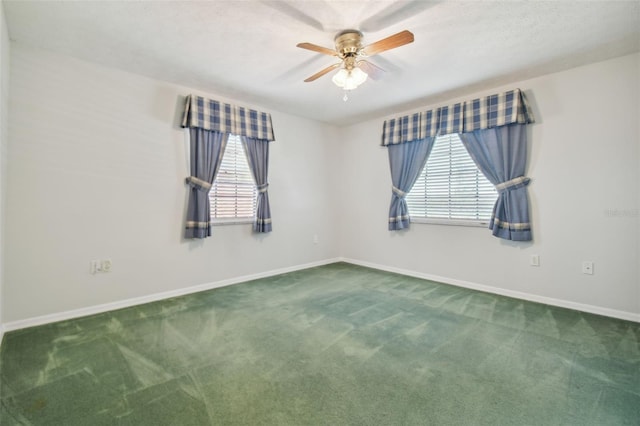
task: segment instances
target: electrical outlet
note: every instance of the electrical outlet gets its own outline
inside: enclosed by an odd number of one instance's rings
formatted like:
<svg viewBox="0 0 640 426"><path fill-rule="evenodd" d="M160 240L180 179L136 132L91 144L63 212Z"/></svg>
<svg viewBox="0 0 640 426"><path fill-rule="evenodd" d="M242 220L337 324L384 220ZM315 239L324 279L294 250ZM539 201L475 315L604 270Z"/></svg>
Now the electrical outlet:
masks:
<svg viewBox="0 0 640 426"><path fill-rule="evenodd" d="M111 272L112 268L112 263L111 259L105 259L101 261L101 271L104 272Z"/></svg>
<svg viewBox="0 0 640 426"><path fill-rule="evenodd" d="M318 244L318 236L319 235L315 234L313 236L313 242L314 244Z"/></svg>
<svg viewBox="0 0 640 426"><path fill-rule="evenodd" d="M98 260L100 259L95 259L90 261L90 265L89 269L91 274L95 274L99 272L112 272L112 259L106 259Z"/></svg>
<svg viewBox="0 0 640 426"><path fill-rule="evenodd" d="M539 255L535 254L532 254L530 258L530 265L533 266L540 266L540 260Z"/></svg>
<svg viewBox="0 0 640 426"><path fill-rule="evenodd" d="M584 274L593 275L593 268L594 266L592 261L583 261L582 264L582 273Z"/></svg>

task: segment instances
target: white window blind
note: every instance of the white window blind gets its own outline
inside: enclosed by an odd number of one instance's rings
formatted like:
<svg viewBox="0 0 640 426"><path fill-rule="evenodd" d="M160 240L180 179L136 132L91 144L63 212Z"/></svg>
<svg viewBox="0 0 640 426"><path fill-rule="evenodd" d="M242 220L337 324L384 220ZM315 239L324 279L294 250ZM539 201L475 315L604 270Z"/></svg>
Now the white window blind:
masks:
<svg viewBox="0 0 640 426"><path fill-rule="evenodd" d="M439 222L473 222L484 223L490 220L493 208L498 194L494 187L479 170L469 155L457 134L438 136L426 165L415 184L406 197L411 218L434 219Z"/></svg>
<svg viewBox="0 0 640 426"><path fill-rule="evenodd" d="M239 136L230 134L218 173L209 193L210 203L210 211L212 222L223 222L235 219L252 219L255 215L257 190L249 168L245 153Z"/></svg>

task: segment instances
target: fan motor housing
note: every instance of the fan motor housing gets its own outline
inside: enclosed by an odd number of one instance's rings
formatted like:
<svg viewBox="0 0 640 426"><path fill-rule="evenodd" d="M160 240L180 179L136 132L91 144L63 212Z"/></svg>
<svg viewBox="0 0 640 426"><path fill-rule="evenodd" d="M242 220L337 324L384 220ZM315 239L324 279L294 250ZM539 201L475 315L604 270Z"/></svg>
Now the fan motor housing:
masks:
<svg viewBox="0 0 640 426"><path fill-rule="evenodd" d="M346 57L353 56L357 55L362 48L362 41L363 35L361 31L351 29L342 31L336 35L334 39L335 43L336 50L339 54L342 59Z"/></svg>

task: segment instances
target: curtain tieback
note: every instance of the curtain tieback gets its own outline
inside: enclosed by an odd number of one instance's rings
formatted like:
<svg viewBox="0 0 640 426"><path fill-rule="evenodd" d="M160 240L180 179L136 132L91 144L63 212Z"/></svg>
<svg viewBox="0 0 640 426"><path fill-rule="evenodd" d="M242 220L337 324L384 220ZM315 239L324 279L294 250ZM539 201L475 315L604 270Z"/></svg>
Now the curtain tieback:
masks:
<svg viewBox="0 0 640 426"><path fill-rule="evenodd" d="M495 187L497 191L502 192L520 188L527 186L530 182L530 178L522 176L520 176L502 183L496 184Z"/></svg>
<svg viewBox="0 0 640 426"><path fill-rule="evenodd" d="M392 190L394 194L401 198L405 197L407 193L401 190L394 186L392 186Z"/></svg>
<svg viewBox="0 0 640 426"><path fill-rule="evenodd" d="M190 176L186 178L186 183L193 188L203 192L207 192L211 189L212 185L212 184L208 182L193 176Z"/></svg>
<svg viewBox="0 0 640 426"><path fill-rule="evenodd" d="M267 182L266 184L258 185L256 186L257 190L259 193L263 193L267 192L267 190L269 185Z"/></svg>

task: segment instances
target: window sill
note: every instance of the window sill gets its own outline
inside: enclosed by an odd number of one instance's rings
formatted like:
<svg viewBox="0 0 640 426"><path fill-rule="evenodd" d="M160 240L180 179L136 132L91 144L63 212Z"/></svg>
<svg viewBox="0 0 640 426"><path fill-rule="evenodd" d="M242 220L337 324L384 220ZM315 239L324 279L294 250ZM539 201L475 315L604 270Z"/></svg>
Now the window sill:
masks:
<svg viewBox="0 0 640 426"><path fill-rule="evenodd" d="M231 225L252 224L254 219L250 218L234 218L232 219L216 219L211 222L212 226L224 226Z"/></svg>
<svg viewBox="0 0 640 426"><path fill-rule="evenodd" d="M479 227L486 228L489 226L489 221L458 220L454 219L446 219L424 218L411 218L410 221L411 223L424 224L433 224L451 226Z"/></svg>

